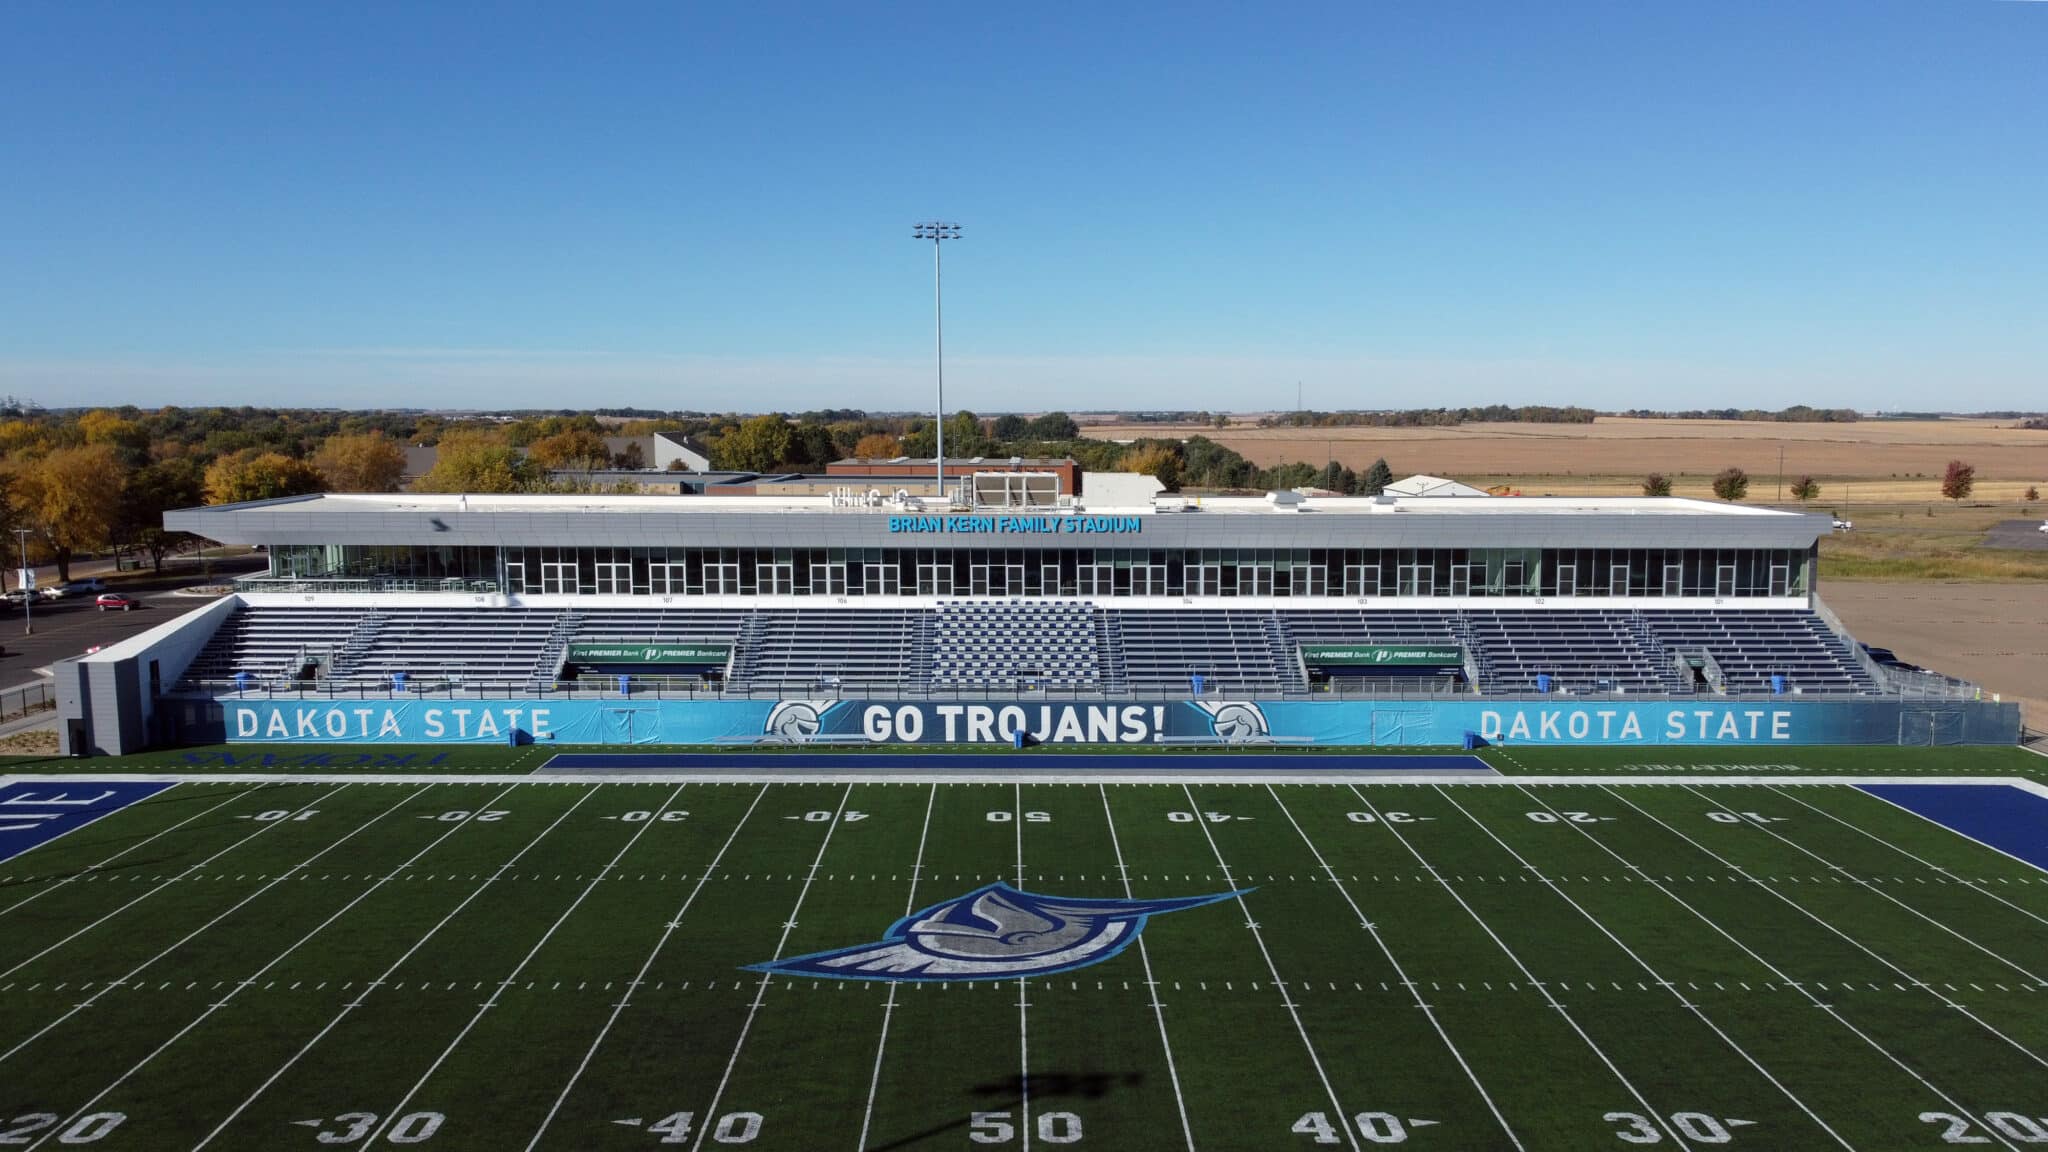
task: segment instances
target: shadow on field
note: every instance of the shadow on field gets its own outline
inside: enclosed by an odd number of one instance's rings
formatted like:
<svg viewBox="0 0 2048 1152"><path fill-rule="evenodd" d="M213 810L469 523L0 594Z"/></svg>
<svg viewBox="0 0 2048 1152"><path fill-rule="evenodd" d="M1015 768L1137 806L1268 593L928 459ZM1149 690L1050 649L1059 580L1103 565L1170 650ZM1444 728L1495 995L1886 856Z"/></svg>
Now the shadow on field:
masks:
<svg viewBox="0 0 2048 1152"><path fill-rule="evenodd" d="M1041 1072L978 1085L971 1089L975 1095L989 1098L985 1111L1001 1111L1021 1104L1026 1097L1026 1089L1035 1109L1039 1109L1041 1102L1066 1098L1101 1100L1120 1088L1133 1088L1143 1083L1143 1073L1125 1074ZM968 1127L972 1118L964 1118L913 1133L887 1143L871 1145L871 1152L890 1152L947 1132Z"/></svg>

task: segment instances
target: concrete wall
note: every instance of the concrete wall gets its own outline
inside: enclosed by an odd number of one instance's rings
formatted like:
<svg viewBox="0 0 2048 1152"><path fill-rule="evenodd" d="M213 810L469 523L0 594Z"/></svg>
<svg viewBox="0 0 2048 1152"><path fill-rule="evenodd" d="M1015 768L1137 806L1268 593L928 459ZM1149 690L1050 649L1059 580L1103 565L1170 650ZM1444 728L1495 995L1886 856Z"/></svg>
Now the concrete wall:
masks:
<svg viewBox="0 0 2048 1152"><path fill-rule="evenodd" d="M225 620L238 608L240 598L230 595L198 611L187 614L90 655L56 665L60 753L68 755L127 754L142 751L168 738L157 719L157 692L152 689L151 665L158 692L171 689Z"/></svg>

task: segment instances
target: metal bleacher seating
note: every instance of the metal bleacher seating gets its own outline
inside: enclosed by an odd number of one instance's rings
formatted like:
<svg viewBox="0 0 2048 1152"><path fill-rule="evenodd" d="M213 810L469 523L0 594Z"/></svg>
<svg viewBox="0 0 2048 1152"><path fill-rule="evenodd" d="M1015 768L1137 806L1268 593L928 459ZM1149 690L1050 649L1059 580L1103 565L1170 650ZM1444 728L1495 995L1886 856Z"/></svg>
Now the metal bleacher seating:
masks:
<svg viewBox="0 0 2048 1152"><path fill-rule="evenodd" d="M819 610L765 610L749 613L739 633L738 650L727 684L743 688L773 687L800 690L840 685L897 688L922 687L923 669L929 667L930 613L912 609L853 610L823 609Z"/></svg>
<svg viewBox="0 0 2048 1152"><path fill-rule="evenodd" d="M240 673L260 683L294 679L308 659L322 659L344 639L366 613L363 609L311 607L307 608L236 610L221 624L182 676L189 683L233 681Z"/></svg>
<svg viewBox="0 0 2048 1152"><path fill-rule="evenodd" d="M372 612L357 636L351 636L324 673L325 680L375 687L389 684L393 675L402 673L421 682L519 686L528 682L558 614L551 610L498 608L487 612L458 608L381 608Z"/></svg>
<svg viewBox="0 0 2048 1152"><path fill-rule="evenodd" d="M1682 685L1666 654L1649 646L1629 626L1629 614L1600 611L1468 611L1460 614L1479 670L1482 691L1493 694L1537 691L1540 677L1548 675L1552 692L1679 692Z"/></svg>
<svg viewBox="0 0 2048 1152"><path fill-rule="evenodd" d="M1276 652L1267 630L1272 614L1260 611L1121 610L1116 613L1121 637L1125 683L1133 690L1154 692L1188 690L1192 675L1202 675L1205 691L1240 694L1284 692L1284 684L1296 678L1283 671L1296 665L1293 652Z"/></svg>
<svg viewBox="0 0 2048 1152"><path fill-rule="evenodd" d="M1085 601L957 601L942 603L936 611L932 636L931 687L937 690L1033 687L1048 688L1095 689L1101 682L1095 606Z"/></svg>
<svg viewBox="0 0 2048 1152"><path fill-rule="evenodd" d="M1879 689L1846 641L1813 612L1715 611L1640 614L1647 632L1672 652L1704 651L1718 663L1730 693L1770 692L1772 675L1784 675L1788 692L1878 694Z"/></svg>

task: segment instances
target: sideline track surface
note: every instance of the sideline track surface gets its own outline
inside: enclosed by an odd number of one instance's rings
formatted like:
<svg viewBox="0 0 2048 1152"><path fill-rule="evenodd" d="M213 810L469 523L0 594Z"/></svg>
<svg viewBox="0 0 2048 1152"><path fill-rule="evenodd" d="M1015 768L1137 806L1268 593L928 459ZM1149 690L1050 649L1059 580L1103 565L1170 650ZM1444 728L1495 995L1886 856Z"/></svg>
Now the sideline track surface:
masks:
<svg viewBox="0 0 2048 1152"><path fill-rule="evenodd" d="M921 780L926 771L1016 771L1022 766L1016 754L846 752L840 753L780 753L769 757L754 753L563 753L548 759L540 771L585 769L702 772L736 771L751 774L782 769L861 769ZM1281 770L1298 773L1452 773L1492 777L1498 773L1481 758L1467 755L1349 755L1233 754L1221 763L1214 753L1148 754L1140 756L1109 754L1048 754L1037 759L1039 769L1049 773L1104 771L1197 777L1222 772Z"/></svg>

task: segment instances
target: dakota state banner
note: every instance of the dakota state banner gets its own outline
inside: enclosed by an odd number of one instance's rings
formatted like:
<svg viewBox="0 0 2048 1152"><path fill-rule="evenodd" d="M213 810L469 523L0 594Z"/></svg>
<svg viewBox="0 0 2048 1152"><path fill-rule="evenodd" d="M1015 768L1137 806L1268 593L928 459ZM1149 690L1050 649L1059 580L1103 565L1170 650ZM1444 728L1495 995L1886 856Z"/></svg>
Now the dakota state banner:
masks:
<svg viewBox="0 0 2048 1152"><path fill-rule="evenodd" d="M180 733L189 742L450 744L507 742L515 738L566 744L689 744L829 740L834 743L913 744L1010 744L1020 732L1032 743L1126 745L1216 741L1365 746L1457 746L1469 732L1491 743L1542 745L1742 745L2010 743L2018 738L2018 705L1959 701L1575 702L1489 698L1467 701L1179 701L1163 703L1065 702L972 703L849 700L695 701L621 698L565 700L218 700L219 714Z"/></svg>

